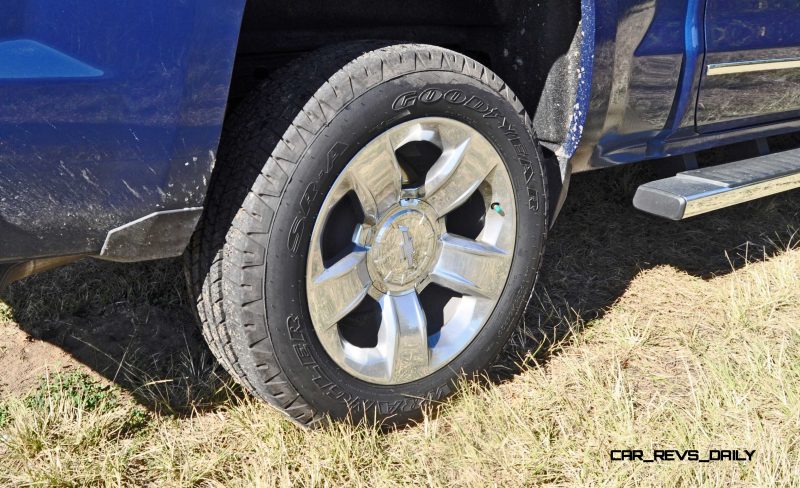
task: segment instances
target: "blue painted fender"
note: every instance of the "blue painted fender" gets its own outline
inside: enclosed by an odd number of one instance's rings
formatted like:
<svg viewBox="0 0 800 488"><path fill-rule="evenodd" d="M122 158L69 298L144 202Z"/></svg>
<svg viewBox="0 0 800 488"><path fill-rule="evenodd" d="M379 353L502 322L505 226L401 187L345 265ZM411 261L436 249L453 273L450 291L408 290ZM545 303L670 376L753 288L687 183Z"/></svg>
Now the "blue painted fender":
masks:
<svg viewBox="0 0 800 488"><path fill-rule="evenodd" d="M216 158L245 0L139 0L135 1L79 0L7 0L3 3L4 19L0 21L0 237L0 262L68 254L100 254L110 231L158 212L193 209L196 221Z"/></svg>

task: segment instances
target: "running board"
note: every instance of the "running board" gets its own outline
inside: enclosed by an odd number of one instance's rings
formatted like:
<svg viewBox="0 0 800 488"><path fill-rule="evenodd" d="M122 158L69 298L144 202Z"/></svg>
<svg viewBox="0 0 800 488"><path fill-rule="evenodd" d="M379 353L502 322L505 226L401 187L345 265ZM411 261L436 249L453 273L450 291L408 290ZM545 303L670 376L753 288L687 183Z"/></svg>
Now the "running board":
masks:
<svg viewBox="0 0 800 488"><path fill-rule="evenodd" d="M633 204L639 210L676 221L800 187L800 148L721 165L682 172L673 177L654 181L641 185L634 196Z"/></svg>

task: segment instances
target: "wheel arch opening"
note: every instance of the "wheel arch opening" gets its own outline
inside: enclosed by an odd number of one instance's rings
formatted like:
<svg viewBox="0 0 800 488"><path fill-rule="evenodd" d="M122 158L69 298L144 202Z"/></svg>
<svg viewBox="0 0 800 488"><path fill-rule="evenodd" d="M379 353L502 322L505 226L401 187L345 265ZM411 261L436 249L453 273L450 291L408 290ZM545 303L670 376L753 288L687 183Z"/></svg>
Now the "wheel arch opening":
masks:
<svg viewBox="0 0 800 488"><path fill-rule="evenodd" d="M563 182L567 175L564 161L559 162L554 155L567 139L577 90L580 43L581 0L544 0L537 2L522 0L446 0L435 2L424 0L395 1L345 0L338 2L302 0L291 2L274 2L266 0L248 0L244 14L229 97L229 111L274 71L307 53L328 45L363 40L385 40L436 45L454 50L485 64L502 78L520 99L530 115L545 154L551 190L550 205L552 214L563 199Z"/></svg>

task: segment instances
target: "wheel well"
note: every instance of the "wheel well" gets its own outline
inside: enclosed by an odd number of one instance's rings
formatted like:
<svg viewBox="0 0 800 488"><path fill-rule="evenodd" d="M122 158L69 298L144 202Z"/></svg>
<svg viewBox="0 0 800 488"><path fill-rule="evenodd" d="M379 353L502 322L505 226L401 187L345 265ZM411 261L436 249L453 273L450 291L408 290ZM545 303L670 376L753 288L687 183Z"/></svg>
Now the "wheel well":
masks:
<svg viewBox="0 0 800 488"><path fill-rule="evenodd" d="M564 78L575 72L563 68L578 30L581 12L579 0L544 0L537 2L522 0L411 0L400 2L392 0L344 0L333 2L322 0L295 0L291 1L247 0L231 88L231 105L235 105L251 89L274 70L307 52L329 44L356 40L375 39L427 43L452 49L486 64L509 84L530 113L534 114L539 138L558 146L566 135L574 83Z"/></svg>

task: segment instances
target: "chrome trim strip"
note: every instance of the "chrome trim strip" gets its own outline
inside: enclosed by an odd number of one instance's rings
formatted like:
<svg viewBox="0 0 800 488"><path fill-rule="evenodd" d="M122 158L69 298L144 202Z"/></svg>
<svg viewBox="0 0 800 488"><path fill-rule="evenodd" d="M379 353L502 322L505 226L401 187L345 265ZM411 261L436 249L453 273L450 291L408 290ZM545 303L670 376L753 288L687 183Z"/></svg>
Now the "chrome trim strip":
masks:
<svg viewBox="0 0 800 488"><path fill-rule="evenodd" d="M736 187L724 187L700 194L685 196L686 204L683 219L734 205L792 190L800 187L800 173L794 173L752 184Z"/></svg>
<svg viewBox="0 0 800 488"><path fill-rule="evenodd" d="M787 58L785 59L757 60L752 61L712 64L708 65L707 70L707 75L710 76L745 73L800 68L800 58Z"/></svg>

